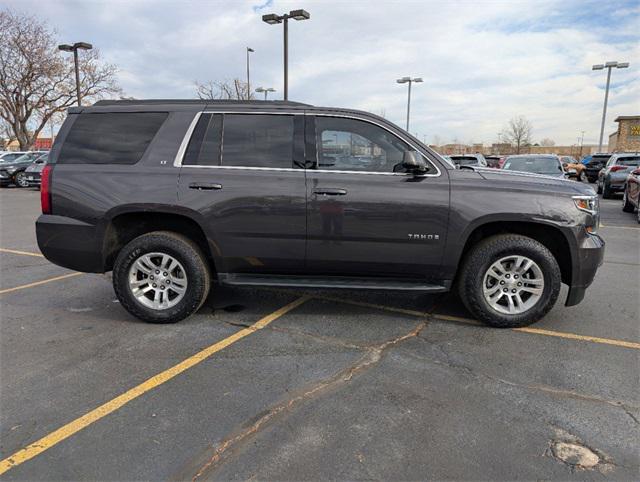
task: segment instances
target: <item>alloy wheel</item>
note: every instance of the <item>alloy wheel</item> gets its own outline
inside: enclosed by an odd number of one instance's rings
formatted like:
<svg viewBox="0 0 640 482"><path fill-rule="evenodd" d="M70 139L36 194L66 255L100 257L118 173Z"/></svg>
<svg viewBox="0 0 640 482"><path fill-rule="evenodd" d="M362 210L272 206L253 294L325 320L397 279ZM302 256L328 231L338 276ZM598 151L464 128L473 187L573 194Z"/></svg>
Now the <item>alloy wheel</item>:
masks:
<svg viewBox="0 0 640 482"><path fill-rule="evenodd" d="M188 284L186 272L182 264L172 256L165 253L154 252L142 255L133 263L129 271L129 289L138 302L147 307L156 310L163 310L173 307L184 298Z"/></svg>
<svg viewBox="0 0 640 482"><path fill-rule="evenodd" d="M544 276L541 269L536 262L527 257L518 255L510 255L502 258L492 264L485 273L483 280L483 294L486 301L493 309L501 313L514 315L523 313L535 306L542 296L544 288Z"/></svg>

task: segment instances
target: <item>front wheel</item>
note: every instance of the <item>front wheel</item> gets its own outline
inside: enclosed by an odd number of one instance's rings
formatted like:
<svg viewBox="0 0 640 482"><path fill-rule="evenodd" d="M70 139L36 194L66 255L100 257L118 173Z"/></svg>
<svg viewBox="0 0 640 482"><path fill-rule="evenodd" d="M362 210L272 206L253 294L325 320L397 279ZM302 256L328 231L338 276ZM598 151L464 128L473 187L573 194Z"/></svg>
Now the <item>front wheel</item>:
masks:
<svg viewBox="0 0 640 482"><path fill-rule="evenodd" d="M22 172L17 173L14 178L14 183L19 187L24 188L29 187L29 183L26 177L26 175L24 171L20 171Z"/></svg>
<svg viewBox="0 0 640 482"><path fill-rule="evenodd" d="M589 182L585 172L583 171L582 170L579 174L578 178L580 182L585 183Z"/></svg>
<svg viewBox="0 0 640 482"><path fill-rule="evenodd" d="M607 181L603 181L602 191L602 195L603 199L608 199L612 198L612 192L610 186L605 182Z"/></svg>
<svg viewBox="0 0 640 482"><path fill-rule="evenodd" d="M176 233L164 231L158 231L142 235L129 242L118 254L113 270L113 286L121 305L134 316L144 321L152 323L175 323L195 313L203 304L208 294L210 286L210 275L207 261L199 247L191 240Z"/></svg>
<svg viewBox="0 0 640 482"><path fill-rule="evenodd" d="M633 213L635 208L633 204L629 201L626 188L623 194L622 206L623 204L622 209L624 212Z"/></svg>
<svg viewBox="0 0 640 482"><path fill-rule="evenodd" d="M600 180L598 180L597 183L597 194L602 194L602 186L600 182Z"/></svg>
<svg viewBox="0 0 640 482"><path fill-rule="evenodd" d="M540 320L553 307L559 295L561 280L561 273L555 257L545 246L532 238L513 234L491 236L473 247L466 257L460 272L458 283L459 296L469 311L481 321L490 326L504 328L525 326Z"/></svg>

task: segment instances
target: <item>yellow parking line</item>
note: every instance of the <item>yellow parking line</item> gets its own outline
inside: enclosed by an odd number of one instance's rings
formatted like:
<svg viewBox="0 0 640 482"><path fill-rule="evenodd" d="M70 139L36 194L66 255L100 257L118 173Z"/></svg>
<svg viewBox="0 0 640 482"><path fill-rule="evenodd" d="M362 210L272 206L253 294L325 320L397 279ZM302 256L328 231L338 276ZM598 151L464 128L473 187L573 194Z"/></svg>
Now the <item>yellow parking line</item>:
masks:
<svg viewBox="0 0 640 482"><path fill-rule="evenodd" d="M0 475L38 455L104 417L112 413L131 401L172 379L181 373L202 362L218 352L247 336L265 327L275 320L307 301L308 297L303 296L264 317L249 327L245 328L222 340L204 349L174 366L152 377L122 394L78 418L14 453L0 462Z"/></svg>
<svg viewBox="0 0 640 482"><path fill-rule="evenodd" d="M43 255L39 253L29 252L17 250L2 248L0 248L0 252L6 253L13 254L28 256L40 257L44 257Z"/></svg>
<svg viewBox="0 0 640 482"><path fill-rule="evenodd" d="M27 284L15 287L0 290L0 294L3 294L15 291L29 288L56 281L76 276L83 274L84 273L75 272L73 273L67 274L47 279Z"/></svg>
<svg viewBox="0 0 640 482"><path fill-rule="evenodd" d="M600 222L600 227L605 228L623 229L632 230L640 230L640 227L625 226L607 225L602 224L602 222Z"/></svg>
<svg viewBox="0 0 640 482"><path fill-rule="evenodd" d="M514 328L513 331L550 336L559 337L569 339L593 342L596 343L605 344L640 350L640 343L632 342L621 340L596 337L575 334L527 327L525 328Z"/></svg>
<svg viewBox="0 0 640 482"><path fill-rule="evenodd" d="M521 328L512 328L513 331L548 336L577 340L623 347L627 348L638 349L640 350L640 343L633 342L622 340L597 337L542 329L527 327ZM469 324L482 325L479 321L467 318L447 315L433 314L432 316L437 319L441 320L459 322Z"/></svg>

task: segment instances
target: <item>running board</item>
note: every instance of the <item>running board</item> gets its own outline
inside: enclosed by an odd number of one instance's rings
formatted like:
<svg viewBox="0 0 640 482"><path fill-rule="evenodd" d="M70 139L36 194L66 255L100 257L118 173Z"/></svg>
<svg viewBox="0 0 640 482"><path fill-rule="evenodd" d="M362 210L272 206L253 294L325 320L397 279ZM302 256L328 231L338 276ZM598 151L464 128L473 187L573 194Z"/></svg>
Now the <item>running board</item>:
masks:
<svg viewBox="0 0 640 482"><path fill-rule="evenodd" d="M434 292L444 292L448 290L445 286L425 283L421 280L408 280L388 278L366 278L332 277L320 276L316 277L302 276L268 275L238 274L218 273L218 279L221 284L235 286L272 286L302 288L324 288L359 289L394 290Z"/></svg>

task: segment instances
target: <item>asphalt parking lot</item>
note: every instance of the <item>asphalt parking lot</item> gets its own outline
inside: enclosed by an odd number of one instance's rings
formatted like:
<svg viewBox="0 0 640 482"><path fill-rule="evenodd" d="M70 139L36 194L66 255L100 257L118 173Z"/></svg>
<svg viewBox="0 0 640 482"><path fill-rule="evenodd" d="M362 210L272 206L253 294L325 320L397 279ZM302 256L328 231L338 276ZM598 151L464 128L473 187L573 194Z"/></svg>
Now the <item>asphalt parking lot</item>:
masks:
<svg viewBox="0 0 640 482"><path fill-rule="evenodd" d="M0 194L0 370L1 478L8 480L46 480L371 479L637 479L640 468L640 229L633 215L622 212L620 199L602 201L602 235L607 243L605 262L581 305L565 309L560 301L546 318L528 329L500 330L477 326L454 297L390 292L308 291L216 288L200 313L176 325L149 325L132 318L116 302L108 275L79 274L54 266L39 255L33 224L39 212L39 192L32 189L1 189Z"/></svg>

